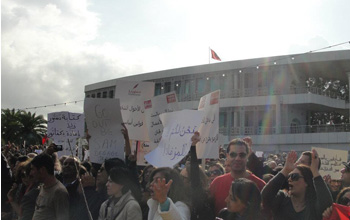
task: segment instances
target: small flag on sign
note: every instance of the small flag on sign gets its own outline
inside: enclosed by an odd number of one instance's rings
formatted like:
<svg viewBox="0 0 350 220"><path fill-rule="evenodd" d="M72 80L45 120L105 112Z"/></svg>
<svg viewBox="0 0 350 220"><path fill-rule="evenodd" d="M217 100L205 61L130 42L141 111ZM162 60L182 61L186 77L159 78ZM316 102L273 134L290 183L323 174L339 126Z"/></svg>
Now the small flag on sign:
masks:
<svg viewBox="0 0 350 220"><path fill-rule="evenodd" d="M211 55L212 59L218 60L221 61L221 60L217 54L216 53L216 52L211 49L210 48L211 52Z"/></svg>

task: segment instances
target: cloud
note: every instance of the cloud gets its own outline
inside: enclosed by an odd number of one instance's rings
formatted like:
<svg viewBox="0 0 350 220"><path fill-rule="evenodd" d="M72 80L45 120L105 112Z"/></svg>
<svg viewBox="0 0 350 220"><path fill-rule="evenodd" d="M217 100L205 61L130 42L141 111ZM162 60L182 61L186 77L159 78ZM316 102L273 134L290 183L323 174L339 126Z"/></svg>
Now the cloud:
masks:
<svg viewBox="0 0 350 220"><path fill-rule="evenodd" d="M2 4L2 93L2 108L21 108L79 100L84 99L84 85L119 77L133 73L142 71L142 64L134 64L139 57L115 45L107 43L98 44L90 43L96 38L100 24L98 15L88 10L88 5L86 0L72 1L16 1L4 0ZM48 109L37 109L32 111L38 111L46 116ZM64 108L56 108L51 111L69 111ZM82 113L82 102L77 109Z"/></svg>

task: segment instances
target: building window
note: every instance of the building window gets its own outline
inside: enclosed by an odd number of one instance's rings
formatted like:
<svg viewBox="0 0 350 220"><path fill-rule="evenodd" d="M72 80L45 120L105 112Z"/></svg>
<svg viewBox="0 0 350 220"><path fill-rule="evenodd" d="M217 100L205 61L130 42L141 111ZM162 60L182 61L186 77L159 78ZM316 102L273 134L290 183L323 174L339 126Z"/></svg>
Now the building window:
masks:
<svg viewBox="0 0 350 220"><path fill-rule="evenodd" d="M109 98L114 98L114 90L110 90L109 93Z"/></svg>
<svg viewBox="0 0 350 220"><path fill-rule="evenodd" d="M104 91L102 94L102 98L107 98L107 91Z"/></svg>
<svg viewBox="0 0 350 220"><path fill-rule="evenodd" d="M240 127L240 112L238 111L236 112L232 112L231 115L232 113L231 118L231 126L234 127ZM236 114L236 118L235 116Z"/></svg>
<svg viewBox="0 0 350 220"><path fill-rule="evenodd" d="M191 94L192 92L191 81L187 80L185 82L185 94Z"/></svg>
<svg viewBox="0 0 350 220"><path fill-rule="evenodd" d="M155 96L162 94L161 93L161 83L156 83L155 86Z"/></svg>
<svg viewBox="0 0 350 220"><path fill-rule="evenodd" d="M219 115L219 127L226 127L227 123L227 113L225 112L220 112Z"/></svg>
<svg viewBox="0 0 350 220"><path fill-rule="evenodd" d="M88 94L86 94L86 98L90 98L90 95Z"/></svg>
<svg viewBox="0 0 350 220"><path fill-rule="evenodd" d="M91 97L94 98L95 98L95 94L92 94Z"/></svg>
<svg viewBox="0 0 350 220"><path fill-rule="evenodd" d="M171 82L165 82L164 87L164 93L167 93L171 91Z"/></svg>
<svg viewBox="0 0 350 220"><path fill-rule="evenodd" d="M214 91L218 89L219 88L217 84L217 79L215 78L210 78L210 80L208 80L210 84L210 91Z"/></svg>
<svg viewBox="0 0 350 220"><path fill-rule="evenodd" d="M196 89L197 93L203 93L205 92L206 80L204 79L197 79L196 82Z"/></svg>
<svg viewBox="0 0 350 220"><path fill-rule="evenodd" d="M97 98L101 98L101 93L99 91L97 94Z"/></svg>

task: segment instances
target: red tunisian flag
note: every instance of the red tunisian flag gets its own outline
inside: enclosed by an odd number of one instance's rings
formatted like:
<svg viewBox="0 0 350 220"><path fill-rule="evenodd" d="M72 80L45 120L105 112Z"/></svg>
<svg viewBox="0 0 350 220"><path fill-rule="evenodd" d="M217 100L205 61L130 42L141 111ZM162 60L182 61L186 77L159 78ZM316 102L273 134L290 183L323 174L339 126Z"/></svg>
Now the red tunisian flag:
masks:
<svg viewBox="0 0 350 220"><path fill-rule="evenodd" d="M217 54L216 53L216 52L211 49L210 48L211 52L211 55L212 59L218 60L221 61L221 60Z"/></svg>
<svg viewBox="0 0 350 220"><path fill-rule="evenodd" d="M47 134L45 134L45 135L42 139L42 144L43 146L46 142L48 138L47 139Z"/></svg>

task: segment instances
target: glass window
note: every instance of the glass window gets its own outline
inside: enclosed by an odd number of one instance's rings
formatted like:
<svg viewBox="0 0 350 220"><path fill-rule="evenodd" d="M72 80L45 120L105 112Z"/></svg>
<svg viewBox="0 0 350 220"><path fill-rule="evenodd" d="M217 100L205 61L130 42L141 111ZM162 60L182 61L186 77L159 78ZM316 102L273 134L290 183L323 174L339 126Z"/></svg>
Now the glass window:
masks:
<svg viewBox="0 0 350 220"><path fill-rule="evenodd" d="M165 82L164 87L164 93L167 93L171 91L171 82Z"/></svg>
<svg viewBox="0 0 350 220"><path fill-rule="evenodd" d="M91 97L94 98L95 98L95 94L92 94Z"/></svg>
<svg viewBox="0 0 350 220"><path fill-rule="evenodd" d="M211 78L208 80L210 84L210 91L214 91L218 89L217 80L216 78Z"/></svg>
<svg viewBox="0 0 350 220"><path fill-rule="evenodd" d="M110 90L109 93L109 98L114 98L114 90Z"/></svg>
<svg viewBox="0 0 350 220"><path fill-rule="evenodd" d="M197 79L196 84L197 93L201 93L205 92L205 90L206 80L204 79Z"/></svg>
<svg viewBox="0 0 350 220"><path fill-rule="evenodd" d="M102 94L102 98L107 98L107 91L104 91Z"/></svg>
<svg viewBox="0 0 350 220"><path fill-rule="evenodd" d="M161 83L156 83L155 86L155 96L162 94L161 93Z"/></svg>
<svg viewBox="0 0 350 220"><path fill-rule="evenodd" d="M101 93L99 91L97 94L97 98L101 98Z"/></svg>
<svg viewBox="0 0 350 220"><path fill-rule="evenodd" d="M186 80L185 83L185 94L189 94L192 93L191 84L192 83L188 80Z"/></svg>
<svg viewBox="0 0 350 220"><path fill-rule="evenodd" d="M227 113L225 112L220 112L219 115L219 127L226 127L227 117Z"/></svg>

